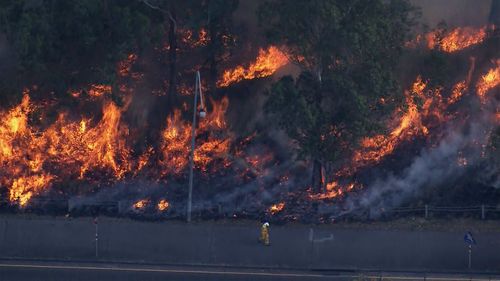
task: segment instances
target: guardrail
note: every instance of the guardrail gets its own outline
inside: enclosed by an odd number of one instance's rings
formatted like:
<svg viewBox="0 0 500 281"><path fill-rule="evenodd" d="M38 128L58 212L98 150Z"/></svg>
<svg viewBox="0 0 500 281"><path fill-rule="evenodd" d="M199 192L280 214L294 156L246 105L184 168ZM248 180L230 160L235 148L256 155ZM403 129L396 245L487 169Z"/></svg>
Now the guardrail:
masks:
<svg viewBox="0 0 500 281"><path fill-rule="evenodd" d="M32 199L26 207L22 208L15 204L13 204L4 198L0 199L0 211L44 213L51 214L63 214L72 213L84 215L93 215L96 213L112 215L141 215L149 216L155 213L154 209L145 209L139 210L132 208L135 201L131 200L82 202L81 200L50 199L40 198ZM495 206L486 204L463 206L436 206L427 204L425 205L376 210L376 216L373 211L367 215L371 218L378 217L389 218L415 216L427 219L449 217L471 217L481 219L500 219L500 205ZM156 212L156 216L161 213L162 217L168 217L174 213L167 212ZM209 210L212 215L217 216L217 211ZM220 215L224 215L219 211Z"/></svg>
<svg viewBox="0 0 500 281"><path fill-rule="evenodd" d="M481 204L483 205L459 206L437 206L427 205L412 207L401 207L395 208L388 210L382 210L380 214L391 215L406 215L410 214L418 216L422 216L427 219L432 217L455 216L472 217L476 217L480 218L484 220L488 218L500 218L500 206L496 206Z"/></svg>

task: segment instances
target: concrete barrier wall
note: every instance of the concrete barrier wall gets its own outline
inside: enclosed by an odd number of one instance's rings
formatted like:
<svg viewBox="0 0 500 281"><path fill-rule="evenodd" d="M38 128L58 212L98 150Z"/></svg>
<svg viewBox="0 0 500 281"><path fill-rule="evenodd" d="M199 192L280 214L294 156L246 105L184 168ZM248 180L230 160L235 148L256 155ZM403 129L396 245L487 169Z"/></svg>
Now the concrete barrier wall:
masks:
<svg viewBox="0 0 500 281"><path fill-rule="evenodd" d="M322 269L365 269L443 271L460 271L467 270L468 263L467 248L463 241L463 233L453 232L360 230L356 229L340 229L335 227L283 226L271 227L271 247L265 247L257 242L259 225L221 224L215 223L187 224L176 222L143 222L113 219L100 219L98 227L99 235L98 259L108 261L130 261L175 264L195 264L258 267L274 267ZM75 260L95 261L95 226L91 218L75 219L63 219L41 218L29 219L13 217L0 218L0 258L13 258ZM474 235L479 244L473 248L472 259L472 269L478 271L491 271L500 272L500 233L479 233Z"/></svg>

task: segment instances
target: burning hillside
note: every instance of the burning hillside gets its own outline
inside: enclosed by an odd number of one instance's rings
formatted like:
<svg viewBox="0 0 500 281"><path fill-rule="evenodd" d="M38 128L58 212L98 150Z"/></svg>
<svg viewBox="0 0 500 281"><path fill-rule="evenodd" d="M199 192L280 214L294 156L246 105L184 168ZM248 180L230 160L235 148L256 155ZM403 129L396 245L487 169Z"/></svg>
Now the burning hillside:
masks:
<svg viewBox="0 0 500 281"><path fill-rule="evenodd" d="M421 35L406 44L406 50L416 56L424 56L433 51L446 58L453 56L460 68L447 79L435 79L426 73L411 73L411 78L401 82L408 87L400 93L403 101L382 122L384 128L373 134L365 134L337 160L322 165L320 190L310 185L311 172L306 167L309 160L305 157L299 159L291 151L296 144L286 137L281 137L267 120L242 129L235 125L237 119L247 111L261 119L261 108L246 108L260 103L239 93L238 84L245 80L246 90L256 96L262 91L261 85L280 77L273 77L278 70L292 62L295 55L279 45L252 45L255 57L242 57L236 65L228 65L230 51L214 52L215 45L228 47L235 39L226 34L216 32L208 26L199 29L179 28L176 35L150 54L129 53L115 66L116 82L66 86L64 98L48 96L37 85L26 85L17 105L1 108L0 115L0 180L1 193L9 208L28 210L37 198L72 200L72 208L76 209L111 201L118 202L121 209L139 215L150 214L168 217L183 217L185 212L191 141L196 145L193 154L195 184L193 212L199 217L251 217L272 216L287 220L293 220L316 216L335 217L362 209L382 208L400 205L409 195L416 196L420 189L438 187L449 178L456 178L477 166L489 164L492 151L491 137L500 125L500 58L498 53L487 52L497 41L495 25L488 25L480 28L460 27L450 30L440 29ZM157 54L161 59L179 59L188 66L178 64L172 79L152 85L158 66L144 62ZM192 79L194 70L201 70L203 92L207 92L202 104L195 105L197 124L192 137L193 94ZM325 70L350 70L345 65L357 59L347 56L325 66ZM145 93L155 98L151 104L141 105ZM380 98L377 103L382 107L392 103L396 100ZM164 117L155 124L142 115ZM173 82L178 96L168 97ZM305 112L303 118L308 121L315 112ZM320 89L322 85L322 69L318 69ZM208 110L204 118L197 111ZM497 179L494 171L489 184ZM167 101L164 108L157 103ZM209 59L199 59L208 53ZM298 100L299 105L310 100ZM334 106L325 102L322 106Z"/></svg>

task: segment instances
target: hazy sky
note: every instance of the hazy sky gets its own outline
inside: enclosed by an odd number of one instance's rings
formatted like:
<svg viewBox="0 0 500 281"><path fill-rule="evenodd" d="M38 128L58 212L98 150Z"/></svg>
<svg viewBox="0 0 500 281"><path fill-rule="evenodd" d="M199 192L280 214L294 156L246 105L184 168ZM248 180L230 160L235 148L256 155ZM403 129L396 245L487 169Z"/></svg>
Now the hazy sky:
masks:
<svg viewBox="0 0 500 281"><path fill-rule="evenodd" d="M487 23L491 4L491 0L411 0L411 3L422 8L422 21L432 27L433 27L443 20L450 26L460 26L473 25L471 26L483 25Z"/></svg>

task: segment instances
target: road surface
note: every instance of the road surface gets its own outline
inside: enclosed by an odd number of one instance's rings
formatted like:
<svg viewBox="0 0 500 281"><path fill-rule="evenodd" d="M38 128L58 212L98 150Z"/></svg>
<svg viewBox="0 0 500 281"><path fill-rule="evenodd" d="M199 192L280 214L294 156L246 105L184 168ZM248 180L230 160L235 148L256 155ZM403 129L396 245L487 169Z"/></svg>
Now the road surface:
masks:
<svg viewBox="0 0 500 281"><path fill-rule="evenodd" d="M110 264L54 262L24 261L0 261L0 280L5 281L45 280L60 281L65 281L69 280L76 281L115 280L123 281L134 280L159 280L164 281L175 280L210 281L239 280L264 281L295 280L307 281L326 280L344 281L361 280L397 280L456 281L479 281L500 280L499 277L484 275L437 274L432 275L417 273L398 273L366 272L361 273L349 272L326 272L304 271L285 271L254 269L242 269L234 268L230 269L207 267L151 266L136 264Z"/></svg>
<svg viewBox="0 0 500 281"><path fill-rule="evenodd" d="M153 264L177 266L187 265L232 268L260 268L322 272L329 271L444 272L470 272L500 274L500 230L475 231L473 235L478 244L473 246L471 270L468 266L468 248L463 239L465 232L470 229L443 231L411 230L351 229L332 226L298 225L271 226L270 234L271 246L267 247L258 243L259 227L258 222L240 223L226 223L208 222L187 224L180 222L144 222L124 219L108 218L99 219L97 250L95 236L96 228L91 218L72 218L28 217L0 217L0 260L23 260L89 262Z"/></svg>

